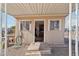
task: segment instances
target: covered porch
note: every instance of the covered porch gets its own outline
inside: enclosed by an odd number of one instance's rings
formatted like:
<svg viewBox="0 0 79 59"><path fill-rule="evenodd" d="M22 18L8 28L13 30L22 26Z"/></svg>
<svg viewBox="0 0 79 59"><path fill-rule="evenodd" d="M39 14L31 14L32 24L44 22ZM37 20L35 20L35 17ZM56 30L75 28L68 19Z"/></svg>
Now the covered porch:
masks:
<svg viewBox="0 0 79 59"><path fill-rule="evenodd" d="M67 46L64 44L64 39L61 39L64 38L64 25L66 24L64 22L66 16L67 16L72 13L71 12L73 12L75 10L75 4L69 5L68 3L17 3L17 4L16 3L12 3L12 4L6 4L7 5L3 4L3 6L7 6L4 8L4 7L2 7L3 8L3 10L5 12L5 16L6 16L6 13L13 16L16 18L15 43L17 43L17 44L19 43L23 45L20 45L21 47L17 49L12 47L7 47L7 45L5 45L5 48L6 50L5 51L6 52L6 55L25 55L25 52L27 53L26 51L27 51L29 44L26 43L29 43L29 41L27 41L28 39L32 39L30 40L32 43L35 43L35 21L39 20L38 21L42 21L43 20L44 21L44 24L45 26L44 26L44 40L43 43L46 43L49 42L49 43L54 43L54 44L49 45L51 47L52 50L51 50L52 54L51 54L53 57L54 55L65 55L68 56L69 55L69 52L71 54L71 51L70 51L71 49L70 48L71 48L71 39L69 40L70 43L69 43L69 46ZM21 31L21 25L20 25L20 21L22 21L26 19L26 20L34 20L32 21L31 29L28 30L31 30L30 33L33 33L31 35L28 32L27 35L25 34L26 35L24 41L18 41L18 42L16 42L17 40L16 37L24 35L24 34L22 34L23 32ZM49 28L50 26L48 25L49 20L48 19L62 19L62 20L59 20L61 23L60 23L60 27L59 30L60 30L60 32L52 32L52 31L50 31L50 29ZM7 40L9 40L7 39L7 30L6 30L7 29L7 26L5 26L5 44L7 44ZM60 39L58 42L57 41L56 39ZM54 33L53 35L52 34L50 34L51 32ZM69 7L73 7L69 9ZM56 38L56 34L58 38ZM5 20L6 20L6 17L5 17ZM57 33L60 33L60 34L57 34ZM55 38L52 38L52 36ZM25 39L27 39L25 42ZM53 39L53 41L50 40ZM39 45L40 48L41 46ZM62 32L61 34L60 32ZM47 45L46 47L48 47ZM71 19L68 19L71 20ZM61 37L63 37L61 38ZM59 44L59 43L61 43ZM7 20L8 21L8 20ZM7 23L6 23L7 24ZM52 35L52 36L51 36ZM63 36L62 35L63 35ZM27 36L27 37L26 37ZM51 38L50 38L51 37ZM20 38L21 39L21 38ZM30 43L31 44L31 43ZM58 43L58 44L57 43ZM43 44L42 44L43 45ZM56 44L56 45L55 44ZM41 55L42 55L42 54Z"/></svg>

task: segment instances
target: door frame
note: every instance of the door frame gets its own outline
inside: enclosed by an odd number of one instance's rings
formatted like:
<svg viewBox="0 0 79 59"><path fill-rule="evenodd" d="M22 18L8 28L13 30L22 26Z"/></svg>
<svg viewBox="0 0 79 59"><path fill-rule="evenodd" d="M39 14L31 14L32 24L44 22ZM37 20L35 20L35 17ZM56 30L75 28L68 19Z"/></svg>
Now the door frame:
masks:
<svg viewBox="0 0 79 59"><path fill-rule="evenodd" d="M35 22L38 21L44 21L44 38L43 43L45 40L45 19L35 19L34 22L34 43L35 41Z"/></svg>

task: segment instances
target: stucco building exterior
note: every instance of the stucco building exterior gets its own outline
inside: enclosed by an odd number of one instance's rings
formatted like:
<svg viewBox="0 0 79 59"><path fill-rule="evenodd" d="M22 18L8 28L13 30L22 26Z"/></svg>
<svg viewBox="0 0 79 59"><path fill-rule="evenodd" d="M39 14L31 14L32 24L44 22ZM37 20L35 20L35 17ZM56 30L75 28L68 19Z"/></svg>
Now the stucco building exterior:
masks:
<svg viewBox="0 0 79 59"><path fill-rule="evenodd" d="M7 9L9 13L10 14L14 15L14 16L16 19L16 32L15 37L18 37L16 36L21 35L22 37L22 41L27 44L29 44L33 42L44 42L50 44L64 44L64 30L65 22L65 18L68 14L69 10L69 4L65 3L62 4L58 3L59 4L53 3L49 3L51 4L47 3L48 4L41 3L33 3L35 4L31 3L33 4L7 4ZM14 7L13 8L13 9L10 8ZM26 7L28 8L25 8Z"/></svg>

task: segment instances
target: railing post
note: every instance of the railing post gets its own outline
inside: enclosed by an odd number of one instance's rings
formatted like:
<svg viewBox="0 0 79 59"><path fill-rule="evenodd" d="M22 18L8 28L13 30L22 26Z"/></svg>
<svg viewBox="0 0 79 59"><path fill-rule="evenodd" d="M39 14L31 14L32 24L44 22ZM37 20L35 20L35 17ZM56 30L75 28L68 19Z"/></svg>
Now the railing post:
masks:
<svg viewBox="0 0 79 59"><path fill-rule="evenodd" d="M76 19L76 30L75 41L75 56L78 56L78 4L76 2L75 6L76 12L75 11L76 17L75 21Z"/></svg>
<svg viewBox="0 0 79 59"><path fill-rule="evenodd" d="M6 54L7 50L7 14L6 3L5 4L5 17L4 15L5 21L5 47L4 54L6 57L7 52Z"/></svg>
<svg viewBox="0 0 79 59"><path fill-rule="evenodd" d="M71 15L72 9L72 5L73 4L69 3L69 56L72 56L72 47L71 36Z"/></svg>
<svg viewBox="0 0 79 59"><path fill-rule="evenodd" d="M0 56L2 56L2 4L0 4Z"/></svg>

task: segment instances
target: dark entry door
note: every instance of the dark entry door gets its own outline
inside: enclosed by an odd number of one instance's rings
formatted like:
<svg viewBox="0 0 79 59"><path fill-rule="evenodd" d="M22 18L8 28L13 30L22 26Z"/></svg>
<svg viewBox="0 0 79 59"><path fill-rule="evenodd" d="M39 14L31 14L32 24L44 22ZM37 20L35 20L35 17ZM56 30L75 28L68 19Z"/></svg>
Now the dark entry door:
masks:
<svg viewBox="0 0 79 59"><path fill-rule="evenodd" d="M44 21L36 21L35 24L35 42L43 42L44 40Z"/></svg>

